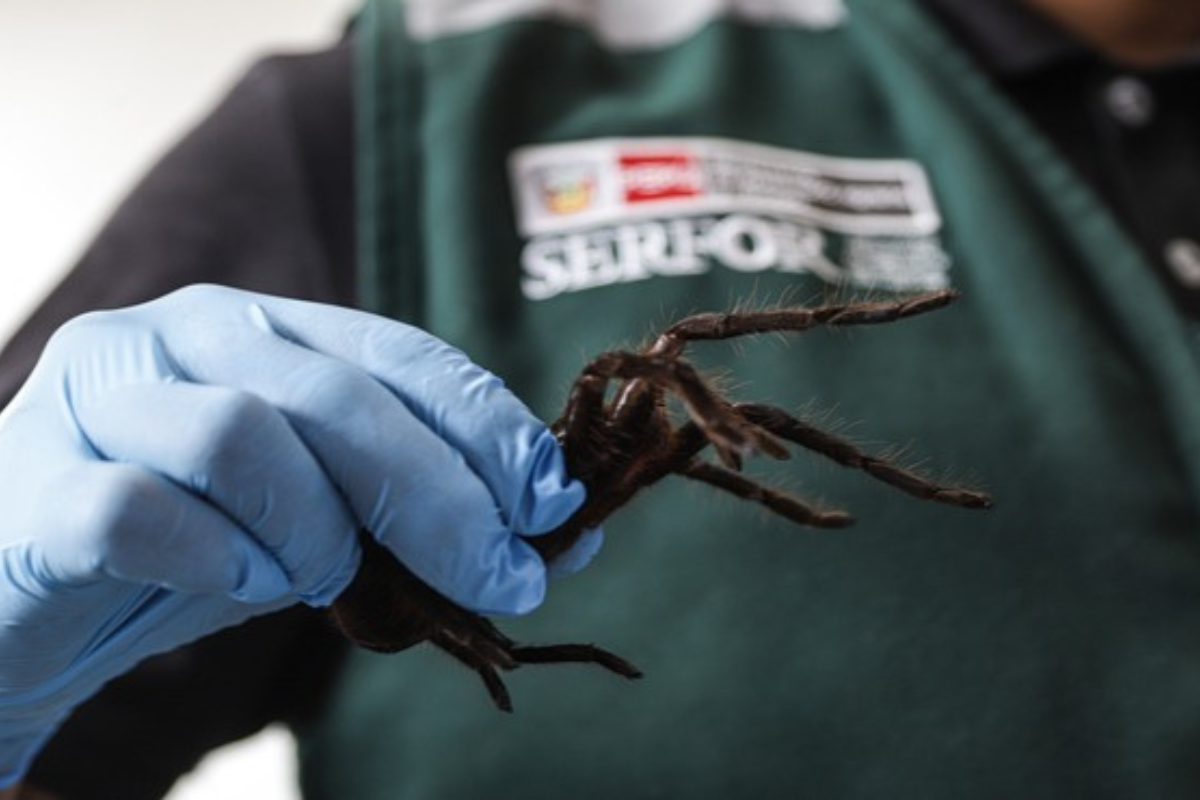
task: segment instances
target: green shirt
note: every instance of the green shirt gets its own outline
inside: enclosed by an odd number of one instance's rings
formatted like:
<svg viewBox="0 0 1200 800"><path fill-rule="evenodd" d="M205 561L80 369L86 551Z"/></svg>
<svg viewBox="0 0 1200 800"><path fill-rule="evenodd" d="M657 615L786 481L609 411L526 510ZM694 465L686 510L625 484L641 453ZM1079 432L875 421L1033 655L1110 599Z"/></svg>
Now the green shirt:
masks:
<svg viewBox="0 0 1200 800"><path fill-rule="evenodd" d="M498 714L472 674L432 648L354 660L323 728L304 742L304 780L309 798L948 798L1179 797L1200 795L1200 554L1196 538L1200 475L1200 383L1192 337L1136 250L1061 159L1007 104L913 0L797 1L735 4L715 18L695 4L571 3L435 3L371 4L360 21L364 288L378 310L411 319L456 344L500 375L547 420L558 414L572 378L594 353L634 343L688 312L788 301L817 302L952 286L964 296L947 310L890 326L694 347L695 361L729 373L734 397L795 409L876 452L899 447L903 460L994 493L996 508L978 513L922 503L804 452L786 464L752 463L749 474L856 514L858 526L834 532L804 530L684 478L668 479L607 522L607 545L585 574L555 584L542 611L502 626L522 642L594 641L634 660L647 674L634 685L587 666L528 667L507 677L517 713Z"/></svg>

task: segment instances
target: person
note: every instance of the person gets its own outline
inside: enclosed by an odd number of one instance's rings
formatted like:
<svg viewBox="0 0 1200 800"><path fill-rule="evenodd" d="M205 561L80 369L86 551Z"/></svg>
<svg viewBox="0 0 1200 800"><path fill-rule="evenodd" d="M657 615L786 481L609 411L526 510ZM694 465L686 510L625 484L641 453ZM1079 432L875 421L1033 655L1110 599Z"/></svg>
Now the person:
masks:
<svg viewBox="0 0 1200 800"><path fill-rule="evenodd" d="M0 361L6 409L0 421L0 491L6 511L0 676L4 776L52 797L157 797L209 747L281 718L299 732L306 798L481 797L1184 797L1199 789L1200 673L1192 632L1200 620L1200 425L1194 332L1200 272L1195 95L1200 2L882 0L637 4L611 3L367 3L345 42L324 54L267 60L134 191L75 270L15 338ZM997 506L984 514L923 504L813 458L761 469L856 515L849 531L807 532L682 480L663 482L611 519L592 568L552 585L545 609L502 626L522 642L594 638L645 669L636 686L581 667L527 667L510 678L516 713L499 715L469 674L427 647L390 658L347 652L318 614L353 576L359 524L455 602L499 615L529 612L546 594L547 571L522 542L568 517L583 498L545 428L586 359L697 309L862 295L889 297L946 286L962 293L947 310L846 336L812 330L785 348L753 340L695 349L696 360L734 373L740 398L802 408L870 445L897 444L990 490Z"/></svg>

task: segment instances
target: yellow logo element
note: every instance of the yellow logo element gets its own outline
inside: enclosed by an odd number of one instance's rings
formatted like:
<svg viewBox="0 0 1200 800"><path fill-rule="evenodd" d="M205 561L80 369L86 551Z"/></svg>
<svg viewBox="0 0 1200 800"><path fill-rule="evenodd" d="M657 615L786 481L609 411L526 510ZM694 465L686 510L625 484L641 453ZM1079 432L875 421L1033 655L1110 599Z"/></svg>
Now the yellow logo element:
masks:
<svg viewBox="0 0 1200 800"><path fill-rule="evenodd" d="M546 209L556 215L569 215L579 213L591 207L595 196L597 180L593 169L587 166L566 165L544 169L538 177L541 198Z"/></svg>

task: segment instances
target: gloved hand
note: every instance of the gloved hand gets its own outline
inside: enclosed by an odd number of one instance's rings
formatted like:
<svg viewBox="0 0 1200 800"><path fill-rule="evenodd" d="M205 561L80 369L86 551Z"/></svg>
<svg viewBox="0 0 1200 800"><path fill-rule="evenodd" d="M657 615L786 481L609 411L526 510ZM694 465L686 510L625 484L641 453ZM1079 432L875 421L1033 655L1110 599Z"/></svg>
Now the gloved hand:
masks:
<svg viewBox="0 0 1200 800"><path fill-rule="evenodd" d="M354 311L212 287L193 287L139 307L82 316L57 332L26 385L0 419L0 787L18 779L39 747L74 706L140 659L298 600L319 606L330 603L350 581L358 565L357 528L365 526L415 573L452 600L479 613L520 614L540 604L547 573L538 555L516 535L545 533L565 521L583 500L584 489L566 476L560 449L548 430L494 377L446 344L414 328Z"/></svg>

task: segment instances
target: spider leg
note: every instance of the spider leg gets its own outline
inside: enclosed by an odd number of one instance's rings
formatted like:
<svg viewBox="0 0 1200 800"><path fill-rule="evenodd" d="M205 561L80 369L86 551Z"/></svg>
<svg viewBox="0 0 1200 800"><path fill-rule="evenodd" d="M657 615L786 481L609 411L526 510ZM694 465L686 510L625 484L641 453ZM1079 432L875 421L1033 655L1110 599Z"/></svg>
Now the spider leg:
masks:
<svg viewBox="0 0 1200 800"><path fill-rule="evenodd" d="M818 326L842 326L876 324L890 322L942 308L958 297L954 290L943 290L913 296L893 301L871 301L811 307L788 307L768 310L697 314L680 320L665 330L647 352L655 356L677 357L689 341L720 340L771 332L802 332Z"/></svg>
<svg viewBox="0 0 1200 800"><path fill-rule="evenodd" d="M643 674L637 667L620 656L591 644L559 644L540 646L521 646L512 648L510 652L513 658L521 664L582 663L596 664L624 677L632 679L642 678Z"/></svg>
<svg viewBox="0 0 1200 800"><path fill-rule="evenodd" d="M743 499L758 503L773 512L802 525L828 528L843 527L853 523L853 518L844 511L836 510L827 511L812 507L790 494L758 484L735 471L711 464L696 457L708 443L702 431L693 422L688 422L675 431L669 452L664 457L664 463L671 471L708 484Z"/></svg>
<svg viewBox="0 0 1200 800"><path fill-rule="evenodd" d="M605 396L609 382L608 377L591 373L585 370L576 380L572 386L563 412L551 427L557 437L567 450L568 468L572 475L585 481L598 472L613 448L607 440L608 427L605 409Z"/></svg>
<svg viewBox="0 0 1200 800"><path fill-rule="evenodd" d="M513 706L509 692L496 670L496 666L506 669L514 669L518 664L505 653L506 662L497 663L483 656L480 652L463 641L449 635L443 630L439 630L430 637L430 642L467 666L478 674L494 704L502 711L513 712Z"/></svg>
<svg viewBox="0 0 1200 800"><path fill-rule="evenodd" d="M687 477L698 480L731 493L740 498L758 503L773 512L802 525L826 528L844 527L853 523L853 519L848 513L838 510L825 511L810 506L789 494L763 486L737 473L699 459L693 459L680 472Z"/></svg>
<svg viewBox="0 0 1200 800"><path fill-rule="evenodd" d="M888 485L919 498L966 508L989 508L992 503L991 497L985 493L935 483L886 459L868 454L851 443L804 422L779 408L756 404L739 404L736 408L747 419L780 437L818 453L844 466L860 470Z"/></svg>

